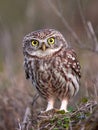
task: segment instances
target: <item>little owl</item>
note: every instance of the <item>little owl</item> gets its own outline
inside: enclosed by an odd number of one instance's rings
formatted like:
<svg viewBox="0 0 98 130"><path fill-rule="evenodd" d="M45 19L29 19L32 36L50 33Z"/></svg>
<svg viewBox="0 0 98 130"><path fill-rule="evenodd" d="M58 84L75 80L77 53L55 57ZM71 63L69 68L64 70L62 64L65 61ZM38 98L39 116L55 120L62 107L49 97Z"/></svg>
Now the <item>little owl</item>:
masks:
<svg viewBox="0 0 98 130"><path fill-rule="evenodd" d="M67 42L63 36L60 32L53 29L44 29L40 30L32 32L24 37L23 44L24 63L24 67L26 75L26 78L31 80L33 85L37 90L40 95L47 100L48 104L46 110L47 111L53 109L55 100L58 99L62 102L61 103L60 110L65 110L66 113L67 111L67 105L70 98L74 96L78 92L79 88L79 78L81 77L80 72L80 66L78 61L77 60L76 54L73 49L70 48Z"/></svg>

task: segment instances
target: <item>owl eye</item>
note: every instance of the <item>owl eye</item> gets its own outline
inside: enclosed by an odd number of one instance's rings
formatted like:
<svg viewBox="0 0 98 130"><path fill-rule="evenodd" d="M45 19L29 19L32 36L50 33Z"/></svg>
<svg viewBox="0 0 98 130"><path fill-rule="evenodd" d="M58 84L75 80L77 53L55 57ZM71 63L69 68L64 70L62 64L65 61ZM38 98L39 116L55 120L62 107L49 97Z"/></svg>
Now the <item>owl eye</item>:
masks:
<svg viewBox="0 0 98 130"><path fill-rule="evenodd" d="M39 42L36 40L32 40L31 42L32 46L36 47L37 45L38 47Z"/></svg>
<svg viewBox="0 0 98 130"><path fill-rule="evenodd" d="M55 43L55 39L56 38L52 37L47 40L48 44L53 45Z"/></svg>

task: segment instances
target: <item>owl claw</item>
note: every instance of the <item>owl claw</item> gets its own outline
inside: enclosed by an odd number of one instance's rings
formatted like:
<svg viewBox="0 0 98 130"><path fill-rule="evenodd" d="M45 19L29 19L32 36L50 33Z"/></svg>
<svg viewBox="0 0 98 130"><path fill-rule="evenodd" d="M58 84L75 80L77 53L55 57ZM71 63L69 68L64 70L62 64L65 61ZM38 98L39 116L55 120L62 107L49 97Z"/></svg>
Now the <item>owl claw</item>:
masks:
<svg viewBox="0 0 98 130"><path fill-rule="evenodd" d="M40 111L40 114L46 113L46 111Z"/></svg>
<svg viewBox="0 0 98 130"><path fill-rule="evenodd" d="M42 114L46 114L48 112L46 111L41 111L37 114L39 115Z"/></svg>
<svg viewBox="0 0 98 130"><path fill-rule="evenodd" d="M45 111L41 111L40 114L47 114L45 115L50 114L56 113L59 114L64 114L70 112L67 110L61 109L63 110L59 109L50 109L52 110Z"/></svg>
<svg viewBox="0 0 98 130"><path fill-rule="evenodd" d="M45 114L54 110L55 109L49 109L51 110L40 111L40 114Z"/></svg>

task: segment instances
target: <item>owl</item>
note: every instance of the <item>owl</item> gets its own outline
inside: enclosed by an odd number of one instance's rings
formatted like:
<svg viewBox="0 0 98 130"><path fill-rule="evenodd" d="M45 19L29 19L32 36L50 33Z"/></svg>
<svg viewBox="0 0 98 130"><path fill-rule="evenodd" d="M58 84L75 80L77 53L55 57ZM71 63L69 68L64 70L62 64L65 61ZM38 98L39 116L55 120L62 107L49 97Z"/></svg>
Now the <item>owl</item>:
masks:
<svg viewBox="0 0 98 130"><path fill-rule="evenodd" d="M57 99L59 99L61 103L60 108L60 110L65 110L65 112L67 112L67 108L68 102L73 96L75 96L79 89L79 80L81 76L80 71L80 66L78 60L77 62L77 57L75 51L69 47L69 46L66 40L60 32L56 30L52 29L44 29L36 31L30 33L24 37L23 42L24 65L24 66L26 77L26 78L31 80L33 86L35 87L39 94L40 95L47 100L47 106L46 111L50 110L54 108L54 104Z"/></svg>

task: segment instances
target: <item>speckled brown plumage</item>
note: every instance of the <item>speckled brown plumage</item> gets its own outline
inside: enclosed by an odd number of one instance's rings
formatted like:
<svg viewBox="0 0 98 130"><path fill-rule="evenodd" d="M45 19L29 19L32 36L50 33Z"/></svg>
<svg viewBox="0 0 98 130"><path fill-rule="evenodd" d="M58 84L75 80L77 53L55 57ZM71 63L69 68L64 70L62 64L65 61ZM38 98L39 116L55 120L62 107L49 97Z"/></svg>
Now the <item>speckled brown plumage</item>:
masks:
<svg viewBox="0 0 98 130"><path fill-rule="evenodd" d="M58 98L61 100L61 108L59 109L65 109L63 110L67 111L67 104L69 99L74 96L78 92L79 88L79 78L81 77L80 70L80 66L78 61L77 60L76 54L74 50L69 48L69 47L65 39L61 33L55 30L51 29L44 29L42 30L36 31L29 34L24 37L23 44L24 61L24 65L26 76L26 78L31 79L33 86L36 87L37 90L41 96L45 98L48 102L48 105L46 110L49 110L53 108L54 101ZM33 40L39 41L37 46L34 45L34 46L31 45L32 41ZM55 40L51 42L55 42L53 44L49 44L48 41L49 40ZM43 52L42 47L43 43L45 47L45 49Z"/></svg>

